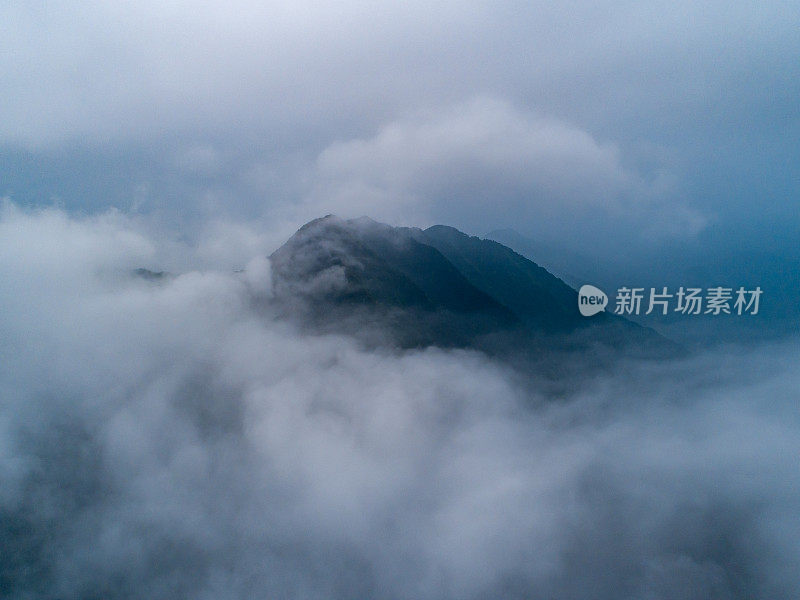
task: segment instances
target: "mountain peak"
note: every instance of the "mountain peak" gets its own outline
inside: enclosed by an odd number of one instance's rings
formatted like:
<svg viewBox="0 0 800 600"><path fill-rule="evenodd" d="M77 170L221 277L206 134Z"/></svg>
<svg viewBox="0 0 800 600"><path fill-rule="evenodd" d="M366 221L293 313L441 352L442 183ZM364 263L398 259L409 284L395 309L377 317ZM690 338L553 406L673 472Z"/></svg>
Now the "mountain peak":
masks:
<svg viewBox="0 0 800 600"><path fill-rule="evenodd" d="M517 339L581 338L587 346L603 339L613 346L623 338L647 338L646 330L613 315L601 314L589 319L579 315L576 291L543 268L500 243L471 236L447 225L435 225L426 229L390 226L366 217L348 220L329 215L307 223L271 256L275 301L286 314L300 317L301 321L324 331L364 331L373 326L391 331L391 337L403 345L481 346L482 341L500 335L513 335Z"/></svg>

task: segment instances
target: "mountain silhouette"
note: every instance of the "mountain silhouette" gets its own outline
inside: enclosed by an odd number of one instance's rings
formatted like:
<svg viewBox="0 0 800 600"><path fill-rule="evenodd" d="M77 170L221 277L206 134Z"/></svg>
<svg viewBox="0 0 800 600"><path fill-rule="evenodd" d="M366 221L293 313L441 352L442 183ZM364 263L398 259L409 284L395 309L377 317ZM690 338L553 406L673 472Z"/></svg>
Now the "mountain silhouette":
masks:
<svg viewBox="0 0 800 600"><path fill-rule="evenodd" d="M468 235L454 228L438 225L425 229L388 226L365 217L349 220L330 215L305 224L280 248L271 255L274 301L282 315L295 319L314 331L348 333L374 344L390 343L405 347L434 346L476 348L496 354L537 354L543 351L596 348L619 349L632 348L638 351L664 350L670 343L653 331L604 312L588 319L580 315L576 291L550 272L498 242Z"/></svg>

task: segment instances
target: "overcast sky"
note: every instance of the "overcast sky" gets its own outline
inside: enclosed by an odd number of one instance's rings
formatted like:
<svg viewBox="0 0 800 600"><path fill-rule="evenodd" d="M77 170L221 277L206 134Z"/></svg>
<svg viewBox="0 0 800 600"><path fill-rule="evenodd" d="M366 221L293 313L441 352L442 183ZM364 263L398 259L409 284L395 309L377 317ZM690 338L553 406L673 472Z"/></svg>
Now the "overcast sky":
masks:
<svg viewBox="0 0 800 600"><path fill-rule="evenodd" d="M391 223L423 226L446 222L475 235L510 226L525 235L574 250L597 252L621 283L731 285L773 282L773 297L787 304L792 296L783 281L799 267L800 129L800 5L796 2L739 3L543 2L270 3L234 2L201 5L178 1L125 3L4 3L0 11L0 115L0 194L21 205L57 205L71 212L99 212L111 207L146 216L194 240L212 223L258 222L273 248L305 221L332 212L348 218L365 214Z"/></svg>

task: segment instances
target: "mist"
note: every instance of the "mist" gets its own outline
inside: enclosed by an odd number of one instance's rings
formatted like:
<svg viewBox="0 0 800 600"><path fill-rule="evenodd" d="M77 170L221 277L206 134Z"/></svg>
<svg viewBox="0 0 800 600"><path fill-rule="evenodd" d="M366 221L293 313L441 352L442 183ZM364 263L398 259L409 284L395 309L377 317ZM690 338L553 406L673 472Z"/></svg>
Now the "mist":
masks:
<svg viewBox="0 0 800 600"><path fill-rule="evenodd" d="M531 376L473 350L365 348L350 336L309 334L280 319L269 309L270 271L260 232L236 223L237 237L251 241L234 256L225 244L190 245L154 232L147 222L116 212L79 217L54 209L30 211L5 202L0 221L0 590L8 598L442 598L675 599L796 598L800 593L800 497L797 340L713 348L671 361L627 360L578 382L570 394L554 398ZM131 274L140 267L170 273L154 281Z"/></svg>

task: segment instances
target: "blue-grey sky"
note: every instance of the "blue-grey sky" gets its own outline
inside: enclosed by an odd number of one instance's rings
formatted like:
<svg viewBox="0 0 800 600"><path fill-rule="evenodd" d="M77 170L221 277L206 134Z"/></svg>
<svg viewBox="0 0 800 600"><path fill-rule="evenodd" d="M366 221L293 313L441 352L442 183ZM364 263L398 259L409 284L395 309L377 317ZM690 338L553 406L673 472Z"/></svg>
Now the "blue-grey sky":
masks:
<svg viewBox="0 0 800 600"><path fill-rule="evenodd" d="M737 3L545 2L271 3L235 2L203 4L176 1L127 4L8 2L0 10L0 116L0 194L21 205L56 205L77 213L101 212L111 207L151 218L191 239L210 219L254 222L276 243L308 219L332 212L350 217L365 214L393 223L425 226L441 221L478 235L509 226L529 237L601 257L606 283L772 285L773 307L796 323L796 283L800 252L800 31L798 2Z"/></svg>

